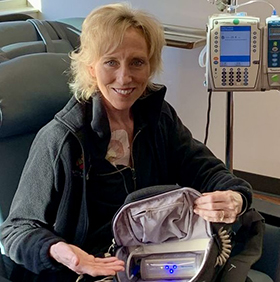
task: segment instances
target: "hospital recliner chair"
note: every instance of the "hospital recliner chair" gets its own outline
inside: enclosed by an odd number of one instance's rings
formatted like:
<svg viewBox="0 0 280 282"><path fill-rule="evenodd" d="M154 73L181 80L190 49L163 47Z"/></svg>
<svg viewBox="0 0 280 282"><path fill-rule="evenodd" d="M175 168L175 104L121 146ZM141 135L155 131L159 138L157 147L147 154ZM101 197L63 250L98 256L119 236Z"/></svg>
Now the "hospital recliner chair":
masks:
<svg viewBox="0 0 280 282"><path fill-rule="evenodd" d="M18 21L0 22L0 225L8 214L12 199L16 190L23 167L26 161L31 144L39 129L52 119L57 112L67 103L71 96L68 86L68 78L67 71L70 65L70 61L68 53L78 46L79 38L74 28L61 24L28 19L28 21ZM0 282L7 281L1 254L0 256Z"/></svg>
<svg viewBox="0 0 280 282"><path fill-rule="evenodd" d="M69 52L75 49L79 44L79 38L74 27L53 21L42 21L29 18L25 21L16 21L0 22L0 157L0 187L1 191L0 204L0 222L7 216L11 200L13 196L32 141L39 129L53 118L54 114L61 109L70 98L70 94L67 82L68 78L66 72L69 68L70 63Z"/></svg>
<svg viewBox="0 0 280 282"><path fill-rule="evenodd" d="M66 103L70 98L65 71L69 66L69 59L67 54L39 53L35 54L22 56L0 64L0 169L0 224L7 217L12 199L16 190L21 173L27 157L30 146L38 130L54 117L55 113L59 111ZM0 260L0 282L5 278L5 271Z"/></svg>

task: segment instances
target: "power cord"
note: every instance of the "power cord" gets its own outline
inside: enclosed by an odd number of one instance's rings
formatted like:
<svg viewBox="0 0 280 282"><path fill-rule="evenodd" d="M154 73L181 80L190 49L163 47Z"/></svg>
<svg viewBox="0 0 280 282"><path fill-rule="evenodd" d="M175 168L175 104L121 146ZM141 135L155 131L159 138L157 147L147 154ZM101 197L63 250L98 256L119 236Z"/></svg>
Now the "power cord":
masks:
<svg viewBox="0 0 280 282"><path fill-rule="evenodd" d="M217 258L216 262L215 267L218 265L221 266L226 263L226 262L230 255L231 251L231 241L230 236L227 231L228 230L223 229L223 227L221 227L218 232L218 234L221 244L221 250Z"/></svg>
<svg viewBox="0 0 280 282"><path fill-rule="evenodd" d="M204 145L205 144L206 146L207 142L209 133L210 120L211 106L212 94L212 90L209 90L208 103L207 118L205 133Z"/></svg>
<svg viewBox="0 0 280 282"><path fill-rule="evenodd" d="M133 258L135 254L139 253L139 250L142 248L140 247L137 248L131 252L130 253L127 259L126 266L126 274L128 279L131 280L135 277L136 273L141 269L138 266L134 267L133 272L132 270L132 274L130 274L131 265L132 259Z"/></svg>

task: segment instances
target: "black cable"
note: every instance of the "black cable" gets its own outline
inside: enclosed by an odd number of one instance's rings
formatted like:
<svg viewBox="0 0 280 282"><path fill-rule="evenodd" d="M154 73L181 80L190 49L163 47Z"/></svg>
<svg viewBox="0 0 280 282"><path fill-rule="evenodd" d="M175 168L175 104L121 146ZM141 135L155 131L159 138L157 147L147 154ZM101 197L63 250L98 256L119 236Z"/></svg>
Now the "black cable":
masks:
<svg viewBox="0 0 280 282"><path fill-rule="evenodd" d="M211 106L212 94L212 90L209 90L208 103L207 117L207 121L206 125L205 134L204 144L206 145L207 143L209 132L210 120Z"/></svg>

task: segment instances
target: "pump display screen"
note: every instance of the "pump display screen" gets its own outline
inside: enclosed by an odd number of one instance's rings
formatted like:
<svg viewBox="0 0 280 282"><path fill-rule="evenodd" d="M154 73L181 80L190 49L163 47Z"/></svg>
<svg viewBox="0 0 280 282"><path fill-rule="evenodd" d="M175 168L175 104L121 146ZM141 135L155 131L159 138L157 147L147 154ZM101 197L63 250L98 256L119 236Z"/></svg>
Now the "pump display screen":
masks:
<svg viewBox="0 0 280 282"><path fill-rule="evenodd" d="M220 46L221 44L220 53L220 67L237 67L239 66L244 67L250 67L250 61L251 56L250 52L251 40L251 26L220 26Z"/></svg>
<svg viewBox="0 0 280 282"><path fill-rule="evenodd" d="M280 40L280 27L276 27L272 28L273 27L269 28L269 40Z"/></svg>

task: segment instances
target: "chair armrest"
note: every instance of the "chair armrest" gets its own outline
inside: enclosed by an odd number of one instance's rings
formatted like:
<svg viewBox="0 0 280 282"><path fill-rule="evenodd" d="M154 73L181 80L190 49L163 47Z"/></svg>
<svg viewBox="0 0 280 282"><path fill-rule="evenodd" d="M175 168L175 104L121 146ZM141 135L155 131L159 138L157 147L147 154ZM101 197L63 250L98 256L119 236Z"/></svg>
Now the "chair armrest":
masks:
<svg viewBox="0 0 280 282"><path fill-rule="evenodd" d="M6 273L4 265L3 258L1 252L0 253L0 282L6 282L10 281L3 277L6 277Z"/></svg>
<svg viewBox="0 0 280 282"><path fill-rule="evenodd" d="M280 227L274 226L269 224L265 224L265 231L263 245L263 252L261 257L260 260L255 263L251 268L265 273L270 276L273 280L274 281L280 281L280 250L279 246L280 238Z"/></svg>
<svg viewBox="0 0 280 282"><path fill-rule="evenodd" d="M12 281L5 278L1 276L0 277L0 282L12 282Z"/></svg>

